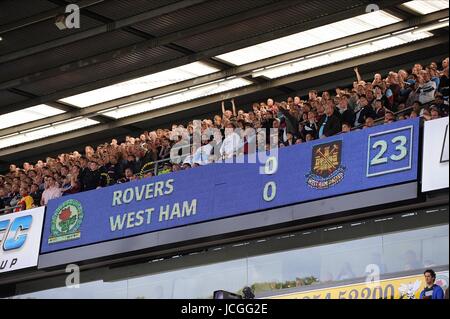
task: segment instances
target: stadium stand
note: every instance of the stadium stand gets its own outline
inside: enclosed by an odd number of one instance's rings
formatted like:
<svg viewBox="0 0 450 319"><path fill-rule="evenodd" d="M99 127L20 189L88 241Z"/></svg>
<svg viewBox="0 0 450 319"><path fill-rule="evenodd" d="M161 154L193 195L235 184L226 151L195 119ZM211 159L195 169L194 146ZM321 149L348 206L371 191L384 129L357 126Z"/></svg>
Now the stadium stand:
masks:
<svg viewBox="0 0 450 319"><path fill-rule="evenodd" d="M96 147L86 146L84 154L76 152L61 154L56 158L49 157L34 164L26 163L21 168L11 163L9 172L0 177L0 209L4 214L46 205L49 200L67 195L113 185L201 166L232 157L247 154L252 151L248 146L250 135L263 133L265 138L257 140L257 150L263 150L272 147L284 147L372 126L421 116L426 121L448 116L448 71L449 57L440 63L432 62L426 66L416 64L409 70L392 71L384 78L378 73L369 81L363 81L358 68L354 69L357 79L351 88L338 88L331 94L327 91L320 93L312 89L306 100L297 97L290 97L285 101L277 102L270 98L264 102L253 104L251 110L238 109L233 99L232 110L227 110L222 101L222 115L216 115L213 119L193 120L187 126L174 124L171 129L161 129L143 132L138 138L129 136L121 144L116 139ZM227 129L237 132L237 139L227 147ZM194 144L194 137L198 132L201 136L198 142Z"/></svg>

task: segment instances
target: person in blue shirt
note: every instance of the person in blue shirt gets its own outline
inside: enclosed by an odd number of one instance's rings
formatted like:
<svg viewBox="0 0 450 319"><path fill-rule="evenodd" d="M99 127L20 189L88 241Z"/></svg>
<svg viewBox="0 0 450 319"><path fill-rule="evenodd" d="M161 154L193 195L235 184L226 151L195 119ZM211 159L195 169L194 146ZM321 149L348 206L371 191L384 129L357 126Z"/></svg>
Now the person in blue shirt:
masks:
<svg viewBox="0 0 450 319"><path fill-rule="evenodd" d="M444 299L444 291L439 285L435 284L436 277L436 273L431 269L427 269L424 273L426 286L420 295L420 299Z"/></svg>

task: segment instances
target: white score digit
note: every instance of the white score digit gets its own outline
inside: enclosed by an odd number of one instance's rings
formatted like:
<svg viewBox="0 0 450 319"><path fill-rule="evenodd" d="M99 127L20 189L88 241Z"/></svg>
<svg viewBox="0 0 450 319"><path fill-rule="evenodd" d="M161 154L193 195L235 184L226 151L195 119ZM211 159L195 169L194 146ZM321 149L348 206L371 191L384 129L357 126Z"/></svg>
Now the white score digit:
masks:
<svg viewBox="0 0 450 319"><path fill-rule="evenodd" d="M396 143L400 142L400 146L399 144L395 149L401 153L398 155L394 155L394 154L390 156L391 160L395 161L399 161L405 158L408 154L408 150L405 146L407 142L407 138L404 136L398 136L392 139L392 143L396 144Z"/></svg>
<svg viewBox="0 0 450 319"><path fill-rule="evenodd" d="M263 193L263 197L266 202L270 202L273 201L276 196L277 190L276 183L272 181L270 182L269 182L265 185ZM269 193L270 190L270 195Z"/></svg>
<svg viewBox="0 0 450 319"><path fill-rule="evenodd" d="M278 168L278 161L276 157L269 157L266 162L265 165L265 169L264 171L265 175L272 175L277 172Z"/></svg>
<svg viewBox="0 0 450 319"><path fill-rule="evenodd" d="M371 165L375 165L384 164L388 162L388 158L383 156L386 152L388 148L388 145L386 141L384 140L379 140L381 141L377 141L372 147L372 149L375 149L380 148L380 150L378 154L372 159L371 164Z"/></svg>
<svg viewBox="0 0 450 319"><path fill-rule="evenodd" d="M275 181L271 181L267 183L266 184L263 191L263 197L266 202L270 202L274 200L276 196L277 191L277 187ZM278 160L277 158L272 156L268 158L265 164L264 170L264 174L267 175L272 175L276 173L278 169Z"/></svg>
<svg viewBox="0 0 450 319"><path fill-rule="evenodd" d="M395 150L399 152L399 154L392 154L389 158L384 156L388 149L388 142L384 140L380 140L374 143L372 147L373 150L380 149L377 155L371 160L370 165L374 166L375 165L385 164L388 163L388 160L397 161L403 160L408 154L408 150L406 147L408 140L406 136L397 136L390 141L394 144L401 143L396 146Z"/></svg>

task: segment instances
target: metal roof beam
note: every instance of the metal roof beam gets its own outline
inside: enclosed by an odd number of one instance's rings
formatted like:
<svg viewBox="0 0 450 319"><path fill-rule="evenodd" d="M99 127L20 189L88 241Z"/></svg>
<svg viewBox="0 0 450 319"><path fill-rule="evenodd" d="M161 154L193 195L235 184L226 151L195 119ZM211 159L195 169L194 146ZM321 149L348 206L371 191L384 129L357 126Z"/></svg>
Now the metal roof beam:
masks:
<svg viewBox="0 0 450 319"><path fill-rule="evenodd" d="M448 44L449 38L445 36L429 38L428 39L370 55L357 58L300 73L269 81L267 83L257 84L231 91L175 105L165 108L159 109L117 120L110 123L97 125L68 133L50 137L45 139L11 147L0 150L0 157L8 155L54 143L59 143L86 135L93 134L113 129L159 117L204 106L226 100L282 86L291 83L305 80L325 74L336 72L340 70L352 68L356 65L362 65L409 53L412 51L423 50L437 45Z"/></svg>
<svg viewBox="0 0 450 319"><path fill-rule="evenodd" d="M50 102L46 104L62 111L67 112L62 114L68 114L68 112L73 112L80 109L76 107L66 103L60 102ZM22 96L32 98L37 97L34 94L17 89L8 89L8 92ZM99 115L97 115L90 118L101 123L108 123L114 120L110 118L105 116ZM47 124L55 122L52 118L48 117L46 123Z"/></svg>
<svg viewBox="0 0 450 319"><path fill-rule="evenodd" d="M73 111L79 109L76 107L65 103L59 102L48 102L47 105L51 106L60 110L67 112ZM12 89L7 89L8 92L25 97L32 98L38 97L34 94L21 90L14 88L10 88Z"/></svg>
<svg viewBox="0 0 450 319"><path fill-rule="evenodd" d="M414 17L421 16L419 15L414 15L409 12L402 10L403 9L399 6L397 7L392 7L385 10L388 13L404 20L413 18Z"/></svg>
<svg viewBox="0 0 450 319"><path fill-rule="evenodd" d="M254 70L311 55L341 47L348 44L355 43L373 38L383 34L387 34L408 28L415 25L421 25L431 23L449 15L445 10L418 18L413 18L412 20L404 21L378 29L365 32L312 47L288 53L263 60L236 67L230 67L226 69L215 73L159 88L139 93L88 107L81 109L76 108L73 112L62 114L10 128L0 130L0 136L8 135L20 131L27 130L53 122L57 122L80 116L88 116L122 105L136 102L153 97L163 95L189 87L203 84L232 76L248 76Z"/></svg>

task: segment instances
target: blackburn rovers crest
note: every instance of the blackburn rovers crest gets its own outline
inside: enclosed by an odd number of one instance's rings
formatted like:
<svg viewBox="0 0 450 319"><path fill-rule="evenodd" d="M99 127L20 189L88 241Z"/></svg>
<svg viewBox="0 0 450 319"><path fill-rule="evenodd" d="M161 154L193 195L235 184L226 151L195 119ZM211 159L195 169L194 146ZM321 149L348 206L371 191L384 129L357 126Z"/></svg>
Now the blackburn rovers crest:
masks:
<svg viewBox="0 0 450 319"><path fill-rule="evenodd" d="M51 228L51 235L48 240L48 244L63 242L80 238L81 236L80 229L83 219L84 215L83 210L81 203L75 200L68 200L59 206L52 217Z"/></svg>
<svg viewBox="0 0 450 319"><path fill-rule="evenodd" d="M338 184L344 179L345 167L341 165L342 151L342 141L336 141L334 142L318 145L313 148L311 168L311 172L306 175L307 183L311 188L323 190Z"/></svg>

